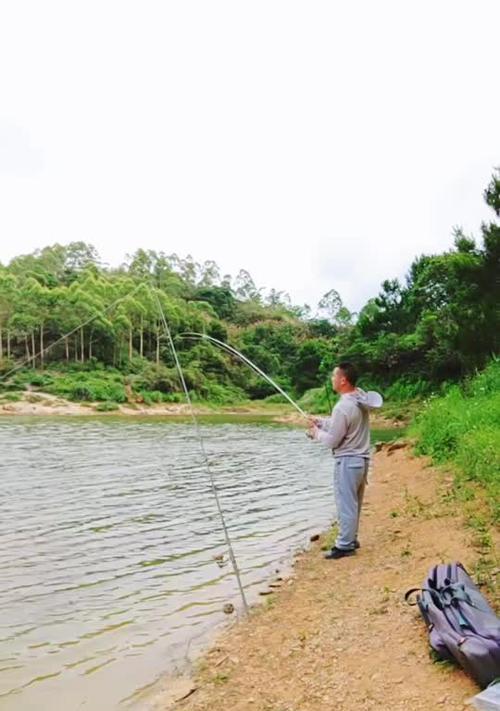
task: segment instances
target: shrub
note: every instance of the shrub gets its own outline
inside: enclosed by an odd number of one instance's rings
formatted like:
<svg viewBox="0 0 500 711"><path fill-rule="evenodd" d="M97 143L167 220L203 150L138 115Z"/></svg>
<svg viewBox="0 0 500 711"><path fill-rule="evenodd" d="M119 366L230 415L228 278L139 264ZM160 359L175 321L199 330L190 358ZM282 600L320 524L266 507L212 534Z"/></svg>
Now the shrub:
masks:
<svg viewBox="0 0 500 711"><path fill-rule="evenodd" d="M277 394L270 395L266 397L264 401L267 403L272 404L284 404L288 402L286 398L279 393L275 393Z"/></svg>
<svg viewBox="0 0 500 711"><path fill-rule="evenodd" d="M92 373L86 373L82 371L78 373L68 373L54 380L53 384L47 387L47 391L54 394L68 399L74 401L108 401L121 403L126 401L126 395L122 379L115 373L106 373L103 371L98 374Z"/></svg>
<svg viewBox="0 0 500 711"><path fill-rule="evenodd" d="M495 360L480 374L465 383L462 387L452 386L444 396L431 398L422 412L416 419L412 429L418 438L417 452L429 455L437 462L451 462L457 466L456 484L462 486L464 481L477 481L486 491L494 520L500 520L500 361Z"/></svg>
<svg viewBox="0 0 500 711"><path fill-rule="evenodd" d="M22 394L18 392L5 392L0 395L0 398L4 401L13 402L17 402L21 400L22 398Z"/></svg>
<svg viewBox="0 0 500 711"><path fill-rule="evenodd" d="M303 409L311 413L330 413L333 405L336 401L338 397L324 387L320 388L313 388L307 391L300 399L298 403Z"/></svg>
<svg viewBox="0 0 500 711"><path fill-rule="evenodd" d="M29 374L28 381L30 385L38 387L45 387L53 383L53 379L52 375L48 374L38 373Z"/></svg>
<svg viewBox="0 0 500 711"><path fill-rule="evenodd" d="M244 392L238 388L228 385L223 385L215 381L207 380L201 388L199 392L203 399L215 404L232 404L245 401L247 398Z"/></svg>
<svg viewBox="0 0 500 711"><path fill-rule="evenodd" d="M390 400L398 400L402 401L415 399L424 397L430 394L435 389L435 385L432 385L427 381L420 379L414 380L398 379L384 390L385 397Z"/></svg>
<svg viewBox="0 0 500 711"><path fill-rule="evenodd" d="M119 405L115 402L110 401L106 401L104 402L99 402L96 407L96 411L103 412L115 411L115 410L119 409Z"/></svg>
<svg viewBox="0 0 500 711"><path fill-rule="evenodd" d="M143 368L142 372L136 374L128 377L128 379L134 389L139 392L160 391L158 392L166 393L178 390L180 386L179 379L176 369L172 368L168 368L161 364L159 365L148 364L148 366Z"/></svg>

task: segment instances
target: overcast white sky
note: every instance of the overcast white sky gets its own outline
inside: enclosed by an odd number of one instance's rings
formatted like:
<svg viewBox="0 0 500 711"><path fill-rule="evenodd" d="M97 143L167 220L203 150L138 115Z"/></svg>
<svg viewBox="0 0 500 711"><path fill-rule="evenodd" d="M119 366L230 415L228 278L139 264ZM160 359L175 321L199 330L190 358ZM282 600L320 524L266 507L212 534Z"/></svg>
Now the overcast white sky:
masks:
<svg viewBox="0 0 500 711"><path fill-rule="evenodd" d="M131 2L127 0L16 2L0 4L0 262L58 241L85 240L95 245L104 261L116 265L138 247L217 261L224 273L248 269L259 286L288 291L294 302L315 305L324 292L335 287L349 307L357 310L377 289L384 278L404 275L414 255L450 248L454 224L478 235L480 222L490 216L481 196L495 165L500 165L500 123L499 60L500 4L499 0L361 1L193 0Z"/></svg>

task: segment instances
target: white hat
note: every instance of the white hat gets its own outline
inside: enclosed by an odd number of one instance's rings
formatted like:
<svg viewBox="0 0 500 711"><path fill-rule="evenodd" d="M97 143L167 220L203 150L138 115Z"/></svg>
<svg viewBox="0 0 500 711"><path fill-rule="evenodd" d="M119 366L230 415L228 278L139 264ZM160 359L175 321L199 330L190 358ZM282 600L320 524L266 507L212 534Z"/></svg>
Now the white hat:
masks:
<svg viewBox="0 0 500 711"><path fill-rule="evenodd" d="M371 408L380 408L383 404L383 398L378 392L374 391L366 391L366 399L367 405Z"/></svg>

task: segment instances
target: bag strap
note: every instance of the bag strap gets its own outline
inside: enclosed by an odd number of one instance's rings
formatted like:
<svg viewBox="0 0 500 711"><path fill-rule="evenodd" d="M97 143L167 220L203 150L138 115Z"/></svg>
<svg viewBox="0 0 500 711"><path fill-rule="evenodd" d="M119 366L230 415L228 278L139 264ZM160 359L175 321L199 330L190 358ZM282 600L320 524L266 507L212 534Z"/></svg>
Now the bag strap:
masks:
<svg viewBox="0 0 500 711"><path fill-rule="evenodd" d="M410 598L413 594L418 592L418 593L422 592L422 588L412 588L407 591L404 598L405 602L410 606L415 606L417 605L419 601L419 597L413 602L410 601Z"/></svg>
<svg viewBox="0 0 500 711"><path fill-rule="evenodd" d="M431 588L412 588L406 592L405 597L405 601L409 606L413 606L420 605L422 601L420 595L417 595L415 602L410 602L410 597L415 593L428 593L430 596L434 604L440 609L442 609L443 603L440 596L439 591L435 590Z"/></svg>
<svg viewBox="0 0 500 711"><path fill-rule="evenodd" d="M420 600L419 594L414 602L410 601L411 596L416 593L428 593L436 606L440 609L446 606L451 607L458 607L457 602L464 602L477 609L482 609L475 604L469 594L467 593L463 584L451 584L438 589L428 588L412 588L407 591L404 598L405 602L410 606L415 606L419 604Z"/></svg>
<svg viewBox="0 0 500 711"><path fill-rule="evenodd" d="M452 605L456 601L460 601L465 602L472 606L475 606L470 596L466 591L464 585L459 583L452 583L442 587L439 591L440 596L445 600L445 604ZM451 594L448 600L447 598L447 594Z"/></svg>

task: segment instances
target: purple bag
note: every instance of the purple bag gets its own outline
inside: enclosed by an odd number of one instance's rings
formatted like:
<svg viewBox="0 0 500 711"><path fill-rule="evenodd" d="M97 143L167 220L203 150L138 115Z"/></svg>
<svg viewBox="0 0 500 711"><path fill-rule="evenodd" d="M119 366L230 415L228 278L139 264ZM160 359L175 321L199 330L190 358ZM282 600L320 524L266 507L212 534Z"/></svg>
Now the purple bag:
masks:
<svg viewBox="0 0 500 711"><path fill-rule="evenodd" d="M430 570L422 588L417 588L407 591L405 598L408 602L413 593L418 592L415 603L409 604L417 604L428 628L430 645L442 659L458 662L464 669L481 687L485 687L500 676L500 620L460 563L437 565Z"/></svg>

